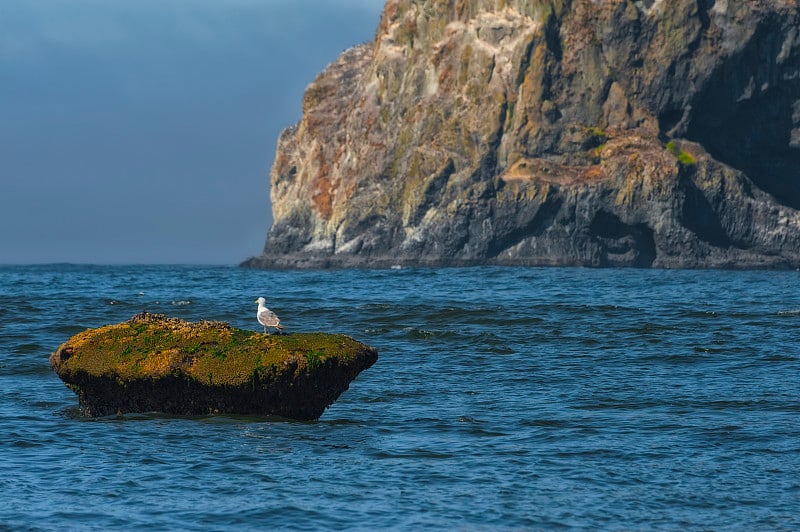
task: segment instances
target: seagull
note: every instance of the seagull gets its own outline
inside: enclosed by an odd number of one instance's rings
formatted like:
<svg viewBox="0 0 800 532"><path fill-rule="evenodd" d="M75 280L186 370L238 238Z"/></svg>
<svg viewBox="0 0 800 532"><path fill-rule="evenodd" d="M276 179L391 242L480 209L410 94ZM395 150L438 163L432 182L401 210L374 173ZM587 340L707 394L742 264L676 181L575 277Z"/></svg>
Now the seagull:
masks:
<svg viewBox="0 0 800 532"><path fill-rule="evenodd" d="M254 302L258 304L257 319L260 324L264 326L264 334L267 334L267 327L272 327L279 331L281 331L284 327L280 323L278 316L264 305L266 301L264 297L260 297Z"/></svg>

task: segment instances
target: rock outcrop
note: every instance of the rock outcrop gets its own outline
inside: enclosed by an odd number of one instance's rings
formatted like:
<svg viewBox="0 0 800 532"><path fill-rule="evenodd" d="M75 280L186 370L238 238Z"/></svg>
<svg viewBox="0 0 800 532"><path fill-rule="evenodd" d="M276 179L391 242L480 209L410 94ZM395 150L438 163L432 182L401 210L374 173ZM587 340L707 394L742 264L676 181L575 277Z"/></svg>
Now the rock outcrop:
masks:
<svg viewBox="0 0 800 532"><path fill-rule="evenodd" d="M361 371L370 367L378 359L376 350L346 336L319 333L278 335L267 335L233 328L222 321L192 323L159 315L142 313L123 323L84 331L65 342L50 357L50 364L66 385L76 392L85 415L97 416L134 412L161 412L184 415L201 415L213 413L271 415L304 420L315 420L348 388L350 383Z"/></svg>
<svg viewBox="0 0 800 532"><path fill-rule="evenodd" d="M388 0L374 41L348 50L310 85L303 99L303 120L282 134L271 176L271 197L274 219L263 254L243 263L252 267L295 267L500 264L666 267L799 267L800 258L800 8L796 0Z"/></svg>

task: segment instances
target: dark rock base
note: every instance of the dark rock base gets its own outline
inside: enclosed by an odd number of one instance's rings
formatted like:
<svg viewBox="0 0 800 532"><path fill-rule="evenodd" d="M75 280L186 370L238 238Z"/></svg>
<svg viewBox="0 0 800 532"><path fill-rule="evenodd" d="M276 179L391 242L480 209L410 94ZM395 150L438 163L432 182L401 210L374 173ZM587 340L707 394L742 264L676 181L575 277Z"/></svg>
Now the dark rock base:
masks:
<svg viewBox="0 0 800 532"><path fill-rule="evenodd" d="M360 371L353 367L347 368L328 367L319 369L325 376L324 380L310 376L266 382L254 377L251 385L236 387L206 385L180 377L171 377L124 382L114 378L92 378L86 375L67 385L78 395L82 414L92 417L136 413L157 412L176 415L189 415L228 414L262 416L275 416L299 420L316 420L344 392Z"/></svg>

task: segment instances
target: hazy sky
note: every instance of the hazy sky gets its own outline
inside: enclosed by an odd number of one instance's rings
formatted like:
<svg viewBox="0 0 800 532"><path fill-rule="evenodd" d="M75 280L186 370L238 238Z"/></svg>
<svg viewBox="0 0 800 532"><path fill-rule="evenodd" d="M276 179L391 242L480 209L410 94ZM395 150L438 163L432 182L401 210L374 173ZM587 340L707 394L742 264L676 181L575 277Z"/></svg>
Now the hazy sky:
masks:
<svg viewBox="0 0 800 532"><path fill-rule="evenodd" d="M0 263L80 262L85 263L173 263L234 264L261 251L271 219L268 195L268 176L280 130L300 119L302 91L317 73L348 47L373 38L384 0L0 0Z"/></svg>

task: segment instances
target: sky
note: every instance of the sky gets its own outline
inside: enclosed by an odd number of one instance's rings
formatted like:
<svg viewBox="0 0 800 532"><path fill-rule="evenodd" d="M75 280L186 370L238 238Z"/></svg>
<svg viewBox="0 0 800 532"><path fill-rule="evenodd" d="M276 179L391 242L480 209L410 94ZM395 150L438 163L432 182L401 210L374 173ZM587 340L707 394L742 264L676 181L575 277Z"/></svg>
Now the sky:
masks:
<svg viewBox="0 0 800 532"><path fill-rule="evenodd" d="M300 119L302 92L318 73L348 47L373 39L384 0L0 0L0 264L60 263L127 264L235 264L262 251L271 218L269 199L269 171L280 131Z"/></svg>

